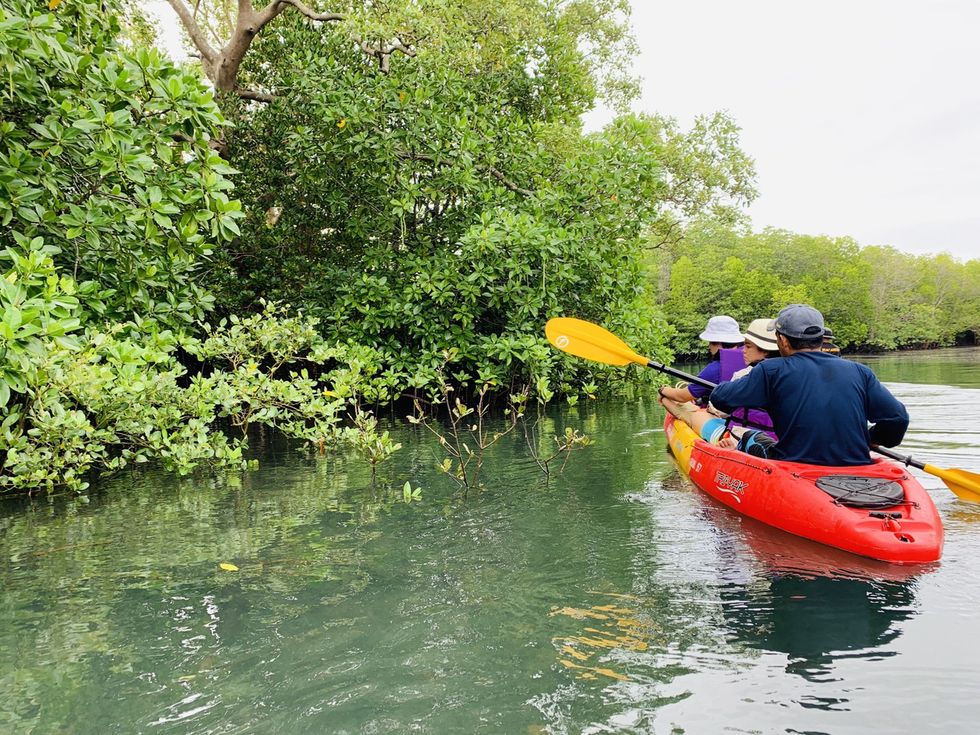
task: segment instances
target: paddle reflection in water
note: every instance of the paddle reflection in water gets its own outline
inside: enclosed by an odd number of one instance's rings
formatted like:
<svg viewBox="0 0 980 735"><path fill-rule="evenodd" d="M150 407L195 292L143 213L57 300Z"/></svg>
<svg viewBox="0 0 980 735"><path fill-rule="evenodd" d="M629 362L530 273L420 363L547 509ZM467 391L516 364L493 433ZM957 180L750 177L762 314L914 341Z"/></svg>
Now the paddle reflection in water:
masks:
<svg viewBox="0 0 980 735"><path fill-rule="evenodd" d="M634 606L642 602L632 595L593 592L599 597L613 600L592 605L586 608L567 607L555 608L549 614L581 622L572 633L556 637L552 640L559 652L559 662L566 668L578 671L578 679L597 679L601 677L622 681L629 681L629 675L606 666L597 666L596 661L602 659L604 654L614 650L639 652L646 651L657 632L650 623L641 621ZM656 641L661 644L665 641L661 634Z"/></svg>

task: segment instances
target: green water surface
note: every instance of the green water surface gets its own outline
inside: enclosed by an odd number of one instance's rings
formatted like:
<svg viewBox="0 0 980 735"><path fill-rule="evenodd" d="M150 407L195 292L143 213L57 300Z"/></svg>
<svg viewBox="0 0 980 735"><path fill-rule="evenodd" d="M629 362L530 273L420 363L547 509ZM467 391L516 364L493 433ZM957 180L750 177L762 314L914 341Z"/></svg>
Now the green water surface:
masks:
<svg viewBox="0 0 980 735"><path fill-rule="evenodd" d="M257 437L261 469L241 476L181 480L156 472L118 475L83 498L3 500L0 514L0 733L760 733L976 732L980 683L980 507L959 502L935 477L919 475L939 506L948 536L940 564L912 570L871 562L782 534L739 516L708 499L680 476L665 450L660 406L647 399L561 409L543 427L551 434L569 424L593 436L595 445L572 457L564 473L546 484L521 435L509 435L488 453L483 489L462 495L433 466L442 457L437 442L398 420L395 431L404 446L373 484L364 463L346 457L318 457ZM867 362L910 408L913 423L903 448L939 464L980 472L980 349L960 349L869 358ZM404 481L422 487L421 500L404 501Z"/></svg>

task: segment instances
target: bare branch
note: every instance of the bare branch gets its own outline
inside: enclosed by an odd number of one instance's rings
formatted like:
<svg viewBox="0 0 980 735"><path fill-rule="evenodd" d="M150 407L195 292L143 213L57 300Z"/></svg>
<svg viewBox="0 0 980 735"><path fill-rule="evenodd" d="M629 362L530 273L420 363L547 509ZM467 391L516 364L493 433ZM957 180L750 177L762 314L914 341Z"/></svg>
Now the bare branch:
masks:
<svg viewBox="0 0 980 735"><path fill-rule="evenodd" d="M504 173L494 167L488 167L488 172L504 185L505 188L528 197L533 196L535 192L521 187L507 179Z"/></svg>
<svg viewBox="0 0 980 735"><path fill-rule="evenodd" d="M201 54L204 60L211 62L217 55L215 50L207 41L204 34L189 10L182 0L167 0L176 12L189 36L197 49Z"/></svg>
<svg viewBox="0 0 980 735"><path fill-rule="evenodd" d="M284 10L286 6L291 6L306 17L317 22L335 22L343 20L344 16L338 13L318 13L306 5L300 0L273 0L267 6L257 13L252 9L250 0L239 0L239 2L249 2L248 14L255 22L249 30L254 37L263 27Z"/></svg>
<svg viewBox="0 0 980 735"><path fill-rule="evenodd" d="M396 38L386 46L383 49L384 53L389 54L395 51L398 51L410 57L416 56L416 50L410 45L405 45L401 39Z"/></svg>
<svg viewBox="0 0 980 735"><path fill-rule="evenodd" d="M257 13L254 13L254 18L255 24L253 32L256 34L268 23L285 9L285 4L279 2L279 0L273 0L267 6Z"/></svg>
<svg viewBox="0 0 980 735"><path fill-rule="evenodd" d="M195 0L194 11L190 10L183 0L167 0L174 9L200 55L204 71L218 90L235 92L240 98L269 103L276 99L272 94L239 87L237 83L238 72L244 57L254 39L268 23L290 6L307 18L317 22L335 22L343 20L345 16L340 13L314 11L302 0L272 0L260 10L256 10L251 0L237 0L237 16L233 33L220 50L214 49L207 40L207 36L195 18L201 1ZM416 54L414 46L400 38L396 37L376 44L361 41L360 45L365 54L378 59L380 71L389 73L391 55L397 52L413 58Z"/></svg>
<svg viewBox="0 0 980 735"><path fill-rule="evenodd" d="M291 5L305 16L315 21L326 22L344 20L344 15L337 13L319 13L311 9L300 0L276 0L272 5L278 4Z"/></svg>
<svg viewBox="0 0 980 735"><path fill-rule="evenodd" d="M242 99L246 99L266 103L271 103L276 99L275 95L268 93L255 90L238 87L233 91Z"/></svg>
<svg viewBox="0 0 980 735"><path fill-rule="evenodd" d="M411 45L407 45L400 39L396 38L389 42L375 45L367 41L361 41L360 46L363 52L368 55L376 57L379 61L379 67L381 72L388 74L390 67L390 57L393 52L398 51L410 57L416 56L416 50Z"/></svg>
<svg viewBox="0 0 980 735"><path fill-rule="evenodd" d="M682 223L681 219L676 219L667 226L665 231L659 231L660 228L654 227L653 232L659 237L658 241L647 245L646 248L652 250L658 249L677 239L673 237L675 231Z"/></svg>

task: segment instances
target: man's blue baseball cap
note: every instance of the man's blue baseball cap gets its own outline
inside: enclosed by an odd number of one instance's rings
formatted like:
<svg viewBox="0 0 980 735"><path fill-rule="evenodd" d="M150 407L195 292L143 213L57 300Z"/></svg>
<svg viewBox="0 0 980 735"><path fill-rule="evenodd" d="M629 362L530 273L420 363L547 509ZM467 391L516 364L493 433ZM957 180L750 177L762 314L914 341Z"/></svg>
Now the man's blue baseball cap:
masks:
<svg viewBox="0 0 980 735"><path fill-rule="evenodd" d="M814 339L823 336L825 327L822 314L813 307L803 304L792 304L783 308L769 325L770 330L775 330L776 332L795 339Z"/></svg>

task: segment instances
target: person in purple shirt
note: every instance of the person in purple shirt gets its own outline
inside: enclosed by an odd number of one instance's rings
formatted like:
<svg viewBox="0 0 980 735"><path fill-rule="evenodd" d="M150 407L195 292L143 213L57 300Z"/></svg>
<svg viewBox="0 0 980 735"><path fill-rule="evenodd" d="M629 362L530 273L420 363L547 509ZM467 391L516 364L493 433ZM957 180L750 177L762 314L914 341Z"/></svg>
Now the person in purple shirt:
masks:
<svg viewBox="0 0 980 735"><path fill-rule="evenodd" d="M855 466L871 464L869 447L873 445L894 446L901 442L910 422L905 408L878 380L872 371L865 366L822 351L825 328L822 313L807 305L793 304L784 308L773 322L780 358L762 361L744 378L719 385L711 393L711 403L720 410L730 413L737 408L762 408L770 414L779 441L775 442L760 431L748 430L740 436L738 448L751 454L774 459L830 466Z"/></svg>
<svg viewBox="0 0 980 735"><path fill-rule="evenodd" d="M708 342L708 348L711 355L711 361L697 376L702 379L716 384L722 381L721 350L740 348L746 338L739 330L739 326L735 319L729 316L719 315L710 318L704 331L699 335L700 339ZM711 391L700 385L690 384L684 387L662 387L659 391L660 396L679 403L695 401L704 406Z"/></svg>

